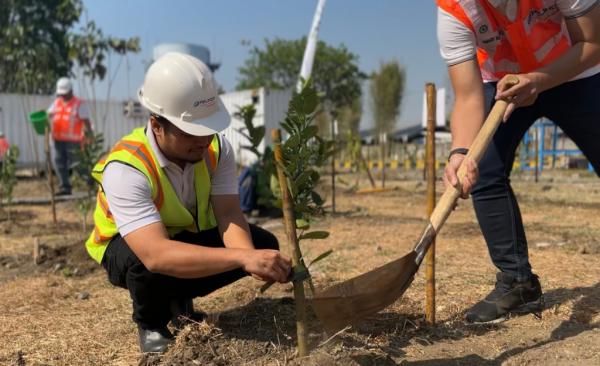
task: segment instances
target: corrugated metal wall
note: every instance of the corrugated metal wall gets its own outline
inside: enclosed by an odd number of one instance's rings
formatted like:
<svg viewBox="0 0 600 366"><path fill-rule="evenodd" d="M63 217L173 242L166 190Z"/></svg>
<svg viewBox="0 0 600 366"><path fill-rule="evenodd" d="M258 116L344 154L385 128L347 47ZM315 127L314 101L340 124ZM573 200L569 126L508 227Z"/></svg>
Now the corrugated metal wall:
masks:
<svg viewBox="0 0 600 366"><path fill-rule="evenodd" d="M43 136L36 135L34 129L27 119L30 112L47 109L53 100L54 96L40 96L9 94L0 94L0 127L11 144L17 145L20 150L19 166L30 167L40 163L39 167L43 166L44 156L44 147ZM123 103L119 101L99 101L95 103L87 103L90 108L92 125L97 132L103 133L105 140L105 148L107 149L115 143L124 135L128 133L134 128L146 124L146 118L127 118L123 112Z"/></svg>
<svg viewBox="0 0 600 366"><path fill-rule="evenodd" d="M265 138L259 148L262 152L265 146L271 144L271 129L277 128L285 116L291 96L291 91L269 90L262 88L254 90L247 90L229 93L221 95L223 102L232 115L238 111L239 107L253 103L253 96L258 98L256 106L257 112L254 122L255 126L265 125L266 129ZM244 128L244 124L242 120L237 118L233 118L230 127L223 132L231 143L235 152L237 162L242 165L248 165L255 161L255 155L241 146L250 144L237 130Z"/></svg>
<svg viewBox="0 0 600 366"><path fill-rule="evenodd" d="M10 143L19 146L21 152L18 165L25 167L31 167L37 164L41 169L44 159L44 146L43 137L37 135L28 120L29 113L48 108L54 96L37 96L10 94L0 94L0 131L3 131ZM260 149L264 149L264 143L271 144L270 130L277 127L284 117L291 97L291 91L271 91L261 88L254 91L250 90L229 93L221 95L223 102L232 114L236 112L239 107L252 103L252 96L257 95L257 115L255 119L255 125L266 125L266 137ZM89 103L94 129L104 135L106 150L134 128L145 125L148 117L130 118L123 114L123 101L99 101L95 103ZM254 154L240 147L247 144L246 139L236 130L244 126L241 120L233 118L231 126L224 133L233 146L238 162L242 164L247 164L253 162Z"/></svg>

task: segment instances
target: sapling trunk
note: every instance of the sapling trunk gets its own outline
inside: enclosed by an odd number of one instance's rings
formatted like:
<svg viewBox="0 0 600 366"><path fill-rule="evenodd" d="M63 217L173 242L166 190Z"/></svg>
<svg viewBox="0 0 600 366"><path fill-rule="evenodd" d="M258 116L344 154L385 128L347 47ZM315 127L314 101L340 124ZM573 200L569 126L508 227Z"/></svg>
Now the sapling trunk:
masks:
<svg viewBox="0 0 600 366"><path fill-rule="evenodd" d="M283 170L283 162L281 146L281 131L278 129L272 131L272 137L274 144L274 150L277 174L281 192L283 216L288 243L292 250L292 261L294 268L303 265L301 261L302 255L296 230L296 222L292 199L288 188L287 179ZM299 357L308 356L307 322L306 324L306 302L303 281L293 281L296 313L297 338Z"/></svg>

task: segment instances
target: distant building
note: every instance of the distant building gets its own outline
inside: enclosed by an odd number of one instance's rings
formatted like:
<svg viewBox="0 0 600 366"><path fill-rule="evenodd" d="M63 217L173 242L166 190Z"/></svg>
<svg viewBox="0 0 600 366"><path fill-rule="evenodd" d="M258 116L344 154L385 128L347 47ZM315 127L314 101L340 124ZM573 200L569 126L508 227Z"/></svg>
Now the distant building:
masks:
<svg viewBox="0 0 600 366"><path fill-rule="evenodd" d="M211 70L213 73L220 67L220 63L211 63L210 52L206 46L184 43L163 43L165 44L160 44L154 47L153 52L153 60L157 59L166 53L171 52L178 52L188 54L197 58L204 62Z"/></svg>

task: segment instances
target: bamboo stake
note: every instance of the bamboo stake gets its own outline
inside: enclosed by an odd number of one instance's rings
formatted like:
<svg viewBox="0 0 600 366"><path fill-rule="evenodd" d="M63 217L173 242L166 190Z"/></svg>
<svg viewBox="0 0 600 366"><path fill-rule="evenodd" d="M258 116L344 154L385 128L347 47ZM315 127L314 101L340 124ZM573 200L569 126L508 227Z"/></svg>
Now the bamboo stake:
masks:
<svg viewBox="0 0 600 366"><path fill-rule="evenodd" d="M331 157L331 178L332 200L332 214L336 214L336 189L335 182L336 170L335 161L336 155L335 151L337 150L336 137L336 128L337 120L332 118L331 123L331 130L332 140L334 143L334 151Z"/></svg>
<svg viewBox="0 0 600 366"><path fill-rule="evenodd" d="M427 127L426 150L427 193L427 217L431 216L435 206L436 193L435 188L436 175L435 168L435 129L436 121L435 117L436 113L436 89L433 83L426 84L427 104ZM426 309L425 314L428 325L435 325L435 237L426 254L425 262L426 270Z"/></svg>
<svg viewBox="0 0 600 366"><path fill-rule="evenodd" d="M287 179L282 168L283 160L281 146L281 131L275 128L272 132L272 138L274 145L274 150L278 179L280 187L282 200L282 207L285 227L288 243L292 250L292 263L294 268L299 268L303 265L300 259L302 256L297 235L295 217L293 207L293 202L288 188ZM307 326L306 321L306 302L304 290L304 285L302 281L293 282L296 313L297 339L299 356L303 357L308 355Z"/></svg>
<svg viewBox="0 0 600 366"><path fill-rule="evenodd" d="M48 183L50 191L51 200L51 204L53 219L53 223L55 224L57 223L56 212L55 195L52 171L50 149L50 143L49 141L50 137L50 132L48 124L45 128L44 141L44 147L46 159L46 167L47 171Z"/></svg>
<svg viewBox="0 0 600 366"><path fill-rule="evenodd" d="M374 179L371 173L367 163L363 155L362 154L362 150L360 153L360 162L363 166L366 172L370 182L372 188L375 188L376 186ZM360 174L360 169L359 172Z"/></svg>

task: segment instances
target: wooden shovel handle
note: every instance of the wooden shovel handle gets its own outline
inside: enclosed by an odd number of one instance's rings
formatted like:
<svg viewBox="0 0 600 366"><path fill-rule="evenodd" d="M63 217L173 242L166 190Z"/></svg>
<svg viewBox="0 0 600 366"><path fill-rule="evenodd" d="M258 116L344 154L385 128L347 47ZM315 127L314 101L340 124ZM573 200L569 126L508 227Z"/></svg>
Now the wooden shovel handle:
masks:
<svg viewBox="0 0 600 366"><path fill-rule="evenodd" d="M466 162L468 158L472 159L477 163L479 163L501 121L508 106L508 102L504 100L497 100L472 144L466 157L459 168L457 174L459 181L465 178L467 169ZM435 208L430 217L430 221L436 233L440 230L453 208L461 193L454 187L447 187ZM517 77L513 75L508 75L508 85L516 85L519 81Z"/></svg>

